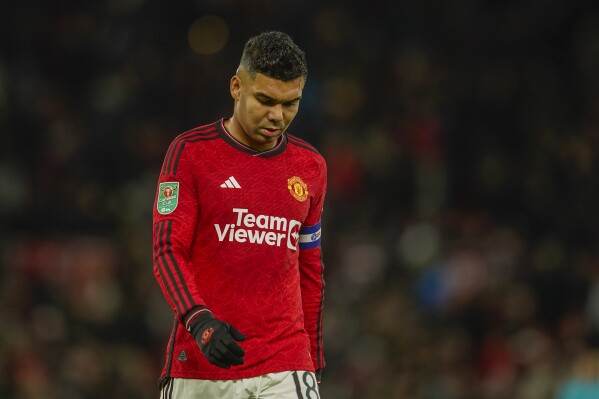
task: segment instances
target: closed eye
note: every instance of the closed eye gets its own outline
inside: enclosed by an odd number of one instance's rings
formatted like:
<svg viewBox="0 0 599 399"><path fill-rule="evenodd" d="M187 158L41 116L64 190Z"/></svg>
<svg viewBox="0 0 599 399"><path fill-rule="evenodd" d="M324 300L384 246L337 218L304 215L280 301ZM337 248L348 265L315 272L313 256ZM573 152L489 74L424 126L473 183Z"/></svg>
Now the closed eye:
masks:
<svg viewBox="0 0 599 399"><path fill-rule="evenodd" d="M262 93L258 93L255 97L260 104L268 106L273 106L279 103L280 103L285 107L292 107L297 106L301 98L302 97L298 97L288 101L282 102L281 102Z"/></svg>
<svg viewBox="0 0 599 399"><path fill-rule="evenodd" d="M257 96L259 97L256 97L259 102L264 105L271 106L275 104L276 103L275 100L269 97Z"/></svg>
<svg viewBox="0 0 599 399"><path fill-rule="evenodd" d="M283 103L283 106L288 107L293 107L298 105L299 101L299 99L297 100L295 100L288 102Z"/></svg>

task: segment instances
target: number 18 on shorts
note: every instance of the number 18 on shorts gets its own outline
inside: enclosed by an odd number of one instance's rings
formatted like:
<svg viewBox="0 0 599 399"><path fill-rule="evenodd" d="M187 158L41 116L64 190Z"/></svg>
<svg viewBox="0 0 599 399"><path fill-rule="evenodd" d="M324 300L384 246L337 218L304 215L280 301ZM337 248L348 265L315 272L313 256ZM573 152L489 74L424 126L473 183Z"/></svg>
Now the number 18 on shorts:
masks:
<svg viewBox="0 0 599 399"><path fill-rule="evenodd" d="M175 399L200 398L223 399L264 399L268 398L287 399L320 399L317 380L313 372L305 371L289 371L267 374L261 376L236 380L207 380L174 378L168 380L162 385L160 399Z"/></svg>

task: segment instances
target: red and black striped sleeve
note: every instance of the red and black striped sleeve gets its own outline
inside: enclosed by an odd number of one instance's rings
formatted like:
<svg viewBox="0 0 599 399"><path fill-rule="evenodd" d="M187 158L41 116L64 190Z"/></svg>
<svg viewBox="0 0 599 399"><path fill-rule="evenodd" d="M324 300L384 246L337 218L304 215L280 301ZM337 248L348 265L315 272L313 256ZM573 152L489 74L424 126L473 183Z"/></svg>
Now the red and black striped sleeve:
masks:
<svg viewBox="0 0 599 399"><path fill-rule="evenodd" d="M321 372L325 367L325 362L323 350L323 342L322 329L324 302L324 290L325 286L324 273L324 265L322 261L322 254L320 245L321 229L321 220L327 183L326 164L319 154L317 158L320 170L320 183L312 200L307 218L300 232L300 250L299 254L300 282L302 294L302 304L304 315L304 326L310 338L312 361L319 380Z"/></svg>
<svg viewBox="0 0 599 399"><path fill-rule="evenodd" d="M196 309L205 308L194 277L194 266L190 261L190 252L198 219L197 187L196 187L188 152L185 148L189 143L204 140L210 140L217 137L216 130L211 126L194 129L178 136L171 144L166 154L159 178L153 213L153 252L154 274L166 299L181 322Z"/></svg>

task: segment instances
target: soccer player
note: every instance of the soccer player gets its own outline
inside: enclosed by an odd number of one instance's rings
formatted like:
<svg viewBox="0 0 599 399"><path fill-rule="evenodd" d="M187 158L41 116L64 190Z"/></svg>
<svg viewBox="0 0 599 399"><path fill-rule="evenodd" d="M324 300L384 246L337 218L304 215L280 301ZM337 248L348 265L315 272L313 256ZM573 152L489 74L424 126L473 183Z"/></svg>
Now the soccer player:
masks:
<svg viewBox="0 0 599 399"><path fill-rule="evenodd" d="M161 379L161 398L317 399L320 374L325 365L322 351L323 269L320 246L321 218L326 187L326 166L323 157L307 142L285 132L297 113L307 75L305 54L286 33L266 32L249 39L244 48L239 67L229 83L234 102L233 115L182 133L172 142L166 154L159 178L153 218L154 274L175 316Z"/></svg>

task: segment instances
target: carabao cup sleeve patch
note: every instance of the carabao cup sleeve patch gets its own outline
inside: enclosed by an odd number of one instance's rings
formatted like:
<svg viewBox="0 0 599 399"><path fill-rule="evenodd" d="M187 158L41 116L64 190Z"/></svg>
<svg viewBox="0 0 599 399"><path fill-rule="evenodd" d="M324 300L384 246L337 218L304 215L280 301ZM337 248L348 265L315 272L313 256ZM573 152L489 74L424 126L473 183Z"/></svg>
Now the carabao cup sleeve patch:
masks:
<svg viewBox="0 0 599 399"><path fill-rule="evenodd" d="M321 237L321 224L320 220L317 224L309 226L305 226L301 228L300 232L299 241L299 249L309 249L314 248L320 245Z"/></svg>
<svg viewBox="0 0 599 399"><path fill-rule="evenodd" d="M157 210L160 214L165 215L172 213L176 208L178 204L179 190L179 182L163 182L159 184L158 193L157 206Z"/></svg>

